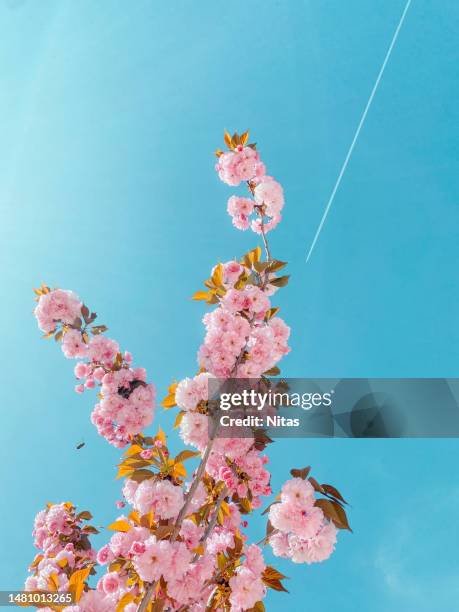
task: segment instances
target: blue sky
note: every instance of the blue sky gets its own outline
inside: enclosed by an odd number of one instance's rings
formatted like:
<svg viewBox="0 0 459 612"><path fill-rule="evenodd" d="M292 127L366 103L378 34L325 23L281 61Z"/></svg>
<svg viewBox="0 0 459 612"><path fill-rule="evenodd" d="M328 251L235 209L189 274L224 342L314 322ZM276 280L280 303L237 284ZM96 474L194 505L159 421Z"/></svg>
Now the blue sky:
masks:
<svg viewBox="0 0 459 612"><path fill-rule="evenodd" d="M414 0L312 260L306 265L306 254L403 7L403 0L316 0L289 2L235 0L231 3L137 0L131 3L54 0L3 0L0 4L0 175L3 372L3 425L0 431L1 469L4 495L0 504L0 589L20 588L33 553L30 531L34 515L47 501L69 500L94 512L96 524L105 525L115 516L120 483L113 479L119 453L97 436L88 420L93 398L74 395L72 368L54 344L41 340L33 319L31 287L42 282L75 290L110 328L110 332L147 370L162 397L170 380L194 373L196 352L202 337L203 306L189 300L214 263L239 255L256 244L255 236L234 231L226 212L226 198L234 192L215 178L213 151L221 145L223 127L239 131L250 128L270 171L285 186L285 218L271 238L273 256L290 262L291 284L278 294L283 316L292 327L292 351L281 366L284 375L307 377L457 377L459 357L457 258L459 249L457 79L459 6L453 1ZM336 553L328 563L308 567L276 563L289 577L290 595L269 595L269 610L298 609L430 612L458 600L459 564L457 557L459 494L457 474L458 440L290 440L271 446L274 487L279 487L291 468L312 464L317 479L337 485L353 506L349 514L355 534L341 534ZM157 422L169 430L174 416L158 412ZM87 445L79 452L74 445L83 438ZM258 522L252 529L256 536L264 529Z"/></svg>

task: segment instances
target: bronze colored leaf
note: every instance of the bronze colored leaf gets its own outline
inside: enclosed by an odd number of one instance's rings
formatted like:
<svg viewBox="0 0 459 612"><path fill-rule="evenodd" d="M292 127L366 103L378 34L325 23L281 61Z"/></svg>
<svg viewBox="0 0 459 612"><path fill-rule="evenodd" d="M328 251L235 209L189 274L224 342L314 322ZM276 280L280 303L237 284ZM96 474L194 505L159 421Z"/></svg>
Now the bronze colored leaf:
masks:
<svg viewBox="0 0 459 612"><path fill-rule="evenodd" d="M116 612L123 612L126 606L134 600L134 595L130 592L126 592L121 598L118 602L116 609Z"/></svg>
<svg viewBox="0 0 459 612"><path fill-rule="evenodd" d="M263 574L263 578L265 578L269 580L277 579L278 580L286 579L287 577L277 570L271 566L267 566L264 571Z"/></svg>
<svg viewBox="0 0 459 612"><path fill-rule="evenodd" d="M89 310L88 308L84 303L81 308L81 313L86 323L88 322L89 314Z"/></svg>
<svg viewBox="0 0 459 612"><path fill-rule="evenodd" d="M319 492L323 494L325 493L322 487L313 477L309 477L309 479L308 479L311 484L316 492Z"/></svg>
<svg viewBox="0 0 459 612"><path fill-rule="evenodd" d="M132 444L123 454L124 456L129 457L137 454L143 451L143 447L138 444Z"/></svg>
<svg viewBox="0 0 459 612"><path fill-rule="evenodd" d="M149 479L153 478L154 476L153 472L150 471L145 469L138 469L133 472L133 474L131 474L129 478L139 483Z"/></svg>
<svg viewBox="0 0 459 612"><path fill-rule="evenodd" d="M83 511L78 514L77 513L76 519L79 520L90 520L93 518L92 514L88 511Z"/></svg>
<svg viewBox="0 0 459 612"><path fill-rule="evenodd" d="M274 317L279 311L281 309L278 307L272 307L266 312L265 316L265 320L267 321Z"/></svg>
<svg viewBox="0 0 459 612"><path fill-rule="evenodd" d="M321 508L326 518L333 522L337 528L342 529L346 529L352 531L349 525L347 518L346 513L342 506L338 503L334 501L327 499L319 499L314 503L317 507Z"/></svg>
<svg viewBox="0 0 459 612"><path fill-rule="evenodd" d="M119 370L121 368L123 360L122 354L119 352L118 352L115 357L114 364L113 362L113 367L115 370Z"/></svg>
<svg viewBox="0 0 459 612"><path fill-rule="evenodd" d="M219 552L217 555L217 564L220 571L223 571L226 566L227 561L226 557L223 552Z"/></svg>
<svg viewBox="0 0 459 612"><path fill-rule="evenodd" d="M182 420L185 414L185 411L180 411L177 415L174 422L173 428L175 429L179 427Z"/></svg>
<svg viewBox="0 0 459 612"><path fill-rule="evenodd" d="M151 605L151 612L162 612L163 608L164 608L165 602L163 598L153 601Z"/></svg>
<svg viewBox="0 0 459 612"><path fill-rule="evenodd" d="M172 532L174 527L172 526L174 525L161 525L156 528L155 533L157 539L164 539L168 537Z"/></svg>
<svg viewBox="0 0 459 612"><path fill-rule="evenodd" d="M261 247L257 246L248 253L249 261L253 264L260 261L262 253Z"/></svg>
<svg viewBox="0 0 459 612"><path fill-rule="evenodd" d="M268 262L262 262L256 261L258 262L254 262L253 267L258 273L262 273L268 268L269 264Z"/></svg>
<svg viewBox="0 0 459 612"><path fill-rule="evenodd" d="M224 271L223 264L219 263L215 266L211 279L215 286L218 287L222 286L223 282L223 277Z"/></svg>
<svg viewBox="0 0 459 612"><path fill-rule="evenodd" d="M275 531L275 529L270 521L270 520L267 521L266 530L266 538L270 538L268 537Z"/></svg>
<svg viewBox="0 0 459 612"><path fill-rule="evenodd" d="M240 137L240 142L244 147L247 142L249 138L249 130L243 132Z"/></svg>
<svg viewBox="0 0 459 612"><path fill-rule="evenodd" d="M274 590L278 591L287 592L288 594L288 591L282 584L280 580L277 580L273 579L273 580L262 578L263 583L268 587Z"/></svg>
<svg viewBox="0 0 459 612"><path fill-rule="evenodd" d="M290 474L294 477L298 477L304 479L302 480L306 480L309 474L311 467L309 466L306 467L301 469L297 469L293 468L290 470Z"/></svg>
<svg viewBox="0 0 459 612"><path fill-rule="evenodd" d="M288 262L284 262L279 260L272 260L269 266L269 271L271 272L275 272L281 269L286 266Z"/></svg>
<svg viewBox="0 0 459 612"><path fill-rule="evenodd" d="M327 484L322 484L322 489L329 495L339 500L345 504L347 504L346 500L345 500L337 489L331 485Z"/></svg>
<svg viewBox="0 0 459 612"><path fill-rule="evenodd" d="M279 287L283 287L287 285L289 279L289 275L285 275L285 276L280 277L270 280L269 283L274 286Z"/></svg>
<svg viewBox="0 0 459 612"><path fill-rule="evenodd" d="M276 376L280 374L281 370L276 366L273 367L263 373L263 375L268 376Z"/></svg>
<svg viewBox="0 0 459 612"><path fill-rule="evenodd" d="M239 509L242 514L247 514L251 512L252 510L252 505L250 501L246 498L243 498L239 500Z"/></svg>
<svg viewBox="0 0 459 612"><path fill-rule="evenodd" d="M207 299L207 304L215 304L219 303L219 300L217 296L212 293L210 293L210 296L208 300Z"/></svg>
<svg viewBox="0 0 459 612"><path fill-rule="evenodd" d="M192 458L200 456L200 452L196 451L186 450L182 450L175 458L175 462L178 463L185 461Z"/></svg>

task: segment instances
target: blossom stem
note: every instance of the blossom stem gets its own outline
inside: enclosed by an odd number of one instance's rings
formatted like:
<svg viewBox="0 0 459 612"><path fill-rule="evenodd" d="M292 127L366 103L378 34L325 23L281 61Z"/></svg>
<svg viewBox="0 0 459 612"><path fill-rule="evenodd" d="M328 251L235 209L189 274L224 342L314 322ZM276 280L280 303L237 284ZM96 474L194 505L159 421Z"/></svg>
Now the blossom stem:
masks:
<svg viewBox="0 0 459 612"><path fill-rule="evenodd" d="M199 543L200 546L204 544L216 525L218 519L218 515L222 504L228 494L228 491L226 487L224 487L217 498L214 513L211 520L209 522ZM196 553L192 561L192 563L196 562L200 554Z"/></svg>

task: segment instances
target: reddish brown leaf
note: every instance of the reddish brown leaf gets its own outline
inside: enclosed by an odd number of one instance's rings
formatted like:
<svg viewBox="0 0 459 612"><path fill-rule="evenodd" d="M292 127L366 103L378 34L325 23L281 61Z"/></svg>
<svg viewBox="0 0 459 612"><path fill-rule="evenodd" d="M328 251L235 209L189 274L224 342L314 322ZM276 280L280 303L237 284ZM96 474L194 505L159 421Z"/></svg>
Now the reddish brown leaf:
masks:
<svg viewBox="0 0 459 612"><path fill-rule="evenodd" d="M346 500L345 500L337 489L331 485L327 484L322 484L322 489L329 495L339 500L345 504L347 504Z"/></svg>
<svg viewBox="0 0 459 612"><path fill-rule="evenodd" d="M320 499L315 502L316 506L322 509L326 518L333 522L337 528L342 529L346 529L352 531L349 525L345 511L341 505L335 501L327 499Z"/></svg>
<svg viewBox="0 0 459 612"><path fill-rule="evenodd" d="M306 480L309 474L311 468L312 467L308 466L307 467L300 469L293 468L290 470L290 474L294 477L298 477L304 479L302 480Z"/></svg>

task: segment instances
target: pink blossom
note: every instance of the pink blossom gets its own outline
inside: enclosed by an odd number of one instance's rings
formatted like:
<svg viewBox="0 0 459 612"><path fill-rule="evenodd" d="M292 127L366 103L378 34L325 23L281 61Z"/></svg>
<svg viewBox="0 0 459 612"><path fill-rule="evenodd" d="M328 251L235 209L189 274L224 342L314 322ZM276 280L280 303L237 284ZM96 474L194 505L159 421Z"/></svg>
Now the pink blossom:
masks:
<svg viewBox="0 0 459 612"><path fill-rule="evenodd" d="M158 541L155 536L150 536L145 542L145 551L133 559L133 563L136 570L142 580L150 582L154 580L159 580L163 572L164 568L166 568L171 554L170 543L166 541Z"/></svg>
<svg viewBox="0 0 459 612"><path fill-rule="evenodd" d="M261 579L256 576L251 570L244 566L239 567L236 574L230 579L229 584L231 591L230 600L232 612L238 612L252 608L256 603L264 598L266 593L266 588Z"/></svg>
<svg viewBox="0 0 459 612"><path fill-rule="evenodd" d="M192 520L187 519L183 521L180 531L180 535L188 548L191 550L197 547L202 536L204 531L202 527L195 524Z"/></svg>
<svg viewBox="0 0 459 612"><path fill-rule="evenodd" d="M200 401L198 388L194 380L195 379L185 378L178 385L175 394L175 398L177 405L185 410L191 410L196 407L197 403Z"/></svg>
<svg viewBox="0 0 459 612"><path fill-rule="evenodd" d="M112 362L115 356L119 351L119 346L117 342L108 338L101 334L92 337L90 342L88 351L90 359L97 362L106 363Z"/></svg>
<svg viewBox="0 0 459 612"><path fill-rule="evenodd" d="M83 362L78 362L74 369L74 371L75 377L79 379L84 378L89 374L90 370L89 365Z"/></svg>
<svg viewBox="0 0 459 612"><path fill-rule="evenodd" d="M145 542L139 541L135 541L131 546L129 553L131 556L140 555L144 553L146 548Z"/></svg>
<svg viewBox="0 0 459 612"><path fill-rule="evenodd" d="M35 308L34 312L41 330L47 333L55 329L57 321L68 324L73 323L77 317L81 317L81 303L77 295L71 291L59 289L55 289L46 294L40 296L37 307Z"/></svg>
<svg viewBox="0 0 459 612"><path fill-rule="evenodd" d="M64 335L62 343L62 350L66 358L80 358L85 357L88 350L87 345L83 341L82 336L80 331L72 329L69 329Z"/></svg>
<svg viewBox="0 0 459 612"><path fill-rule="evenodd" d="M240 276L243 271L243 266L236 261L232 260L224 264L224 275L223 282L226 286L230 287L234 285L234 283L238 280Z"/></svg>
<svg viewBox="0 0 459 612"><path fill-rule="evenodd" d="M231 196L228 201L227 209L229 214L234 217L243 215L248 217L253 211L254 203L251 199L243 197Z"/></svg>
<svg viewBox="0 0 459 612"><path fill-rule="evenodd" d="M314 492L314 488L308 480L304 480L301 478L297 477L288 480L283 485L281 491L281 498L282 502L289 503L296 506L308 508L313 506L315 501Z"/></svg>
<svg viewBox="0 0 459 612"><path fill-rule="evenodd" d="M308 539L301 538L295 535L289 536L289 556L294 563L305 563L309 564L317 562L321 562L329 558L334 549L336 541L336 535L337 531L335 526L331 523L324 523L321 528L315 536Z"/></svg>
<svg viewBox="0 0 459 612"><path fill-rule="evenodd" d="M251 544L246 550L245 553L246 557L245 564L253 573L256 577L261 576L266 567L260 547L255 544Z"/></svg>
<svg viewBox="0 0 459 612"><path fill-rule="evenodd" d="M284 204L283 190L280 184L271 177L265 175L255 187L254 194L255 201L260 205L265 205L267 215L271 217L277 217L282 209Z"/></svg>
<svg viewBox="0 0 459 612"><path fill-rule="evenodd" d="M102 579L102 585L103 589L106 594L110 594L114 593L119 590L120 586L120 580L118 574L115 572L110 572L105 575Z"/></svg>
<svg viewBox="0 0 459 612"><path fill-rule="evenodd" d="M183 492L181 488L174 485L168 480L157 481L152 479L148 479L140 483L134 496L134 507L143 515L153 510L160 518L165 519L173 518L177 516L183 504Z"/></svg>
<svg viewBox="0 0 459 612"><path fill-rule="evenodd" d="M98 552L97 555L97 561L100 565L104 565L110 562L114 559L114 556L110 549L108 545L104 545Z"/></svg>
<svg viewBox="0 0 459 612"><path fill-rule="evenodd" d="M269 543L273 551L273 554L278 557L287 558L289 557L290 550L289 545L289 538L287 533L280 532L276 532L271 535L269 539Z"/></svg>
<svg viewBox="0 0 459 612"><path fill-rule="evenodd" d="M113 612L114 607L112 599L103 592L95 590L90 590L83 593L79 602L79 606L82 612Z"/></svg>
<svg viewBox="0 0 459 612"><path fill-rule="evenodd" d="M208 418L206 415L199 413L185 413L180 423L180 436L185 443L194 446L200 450L203 450L207 444L208 438Z"/></svg>
<svg viewBox="0 0 459 612"><path fill-rule="evenodd" d="M216 165L216 169L221 180L229 185L236 186L242 181L250 180L264 175L265 171L264 165L260 160L258 152L250 147L238 147L236 151L230 151L221 155Z"/></svg>
<svg viewBox="0 0 459 612"><path fill-rule="evenodd" d="M250 222L248 217L245 215L241 214L233 217L232 222L235 228L244 231L250 228Z"/></svg>
<svg viewBox="0 0 459 612"><path fill-rule="evenodd" d="M304 538L308 538L314 536L319 529L323 521L323 513L321 509L315 506L312 507L308 506L302 509L295 505L290 503L282 502L271 506L269 514L270 520L273 526L283 532L290 532Z"/></svg>

